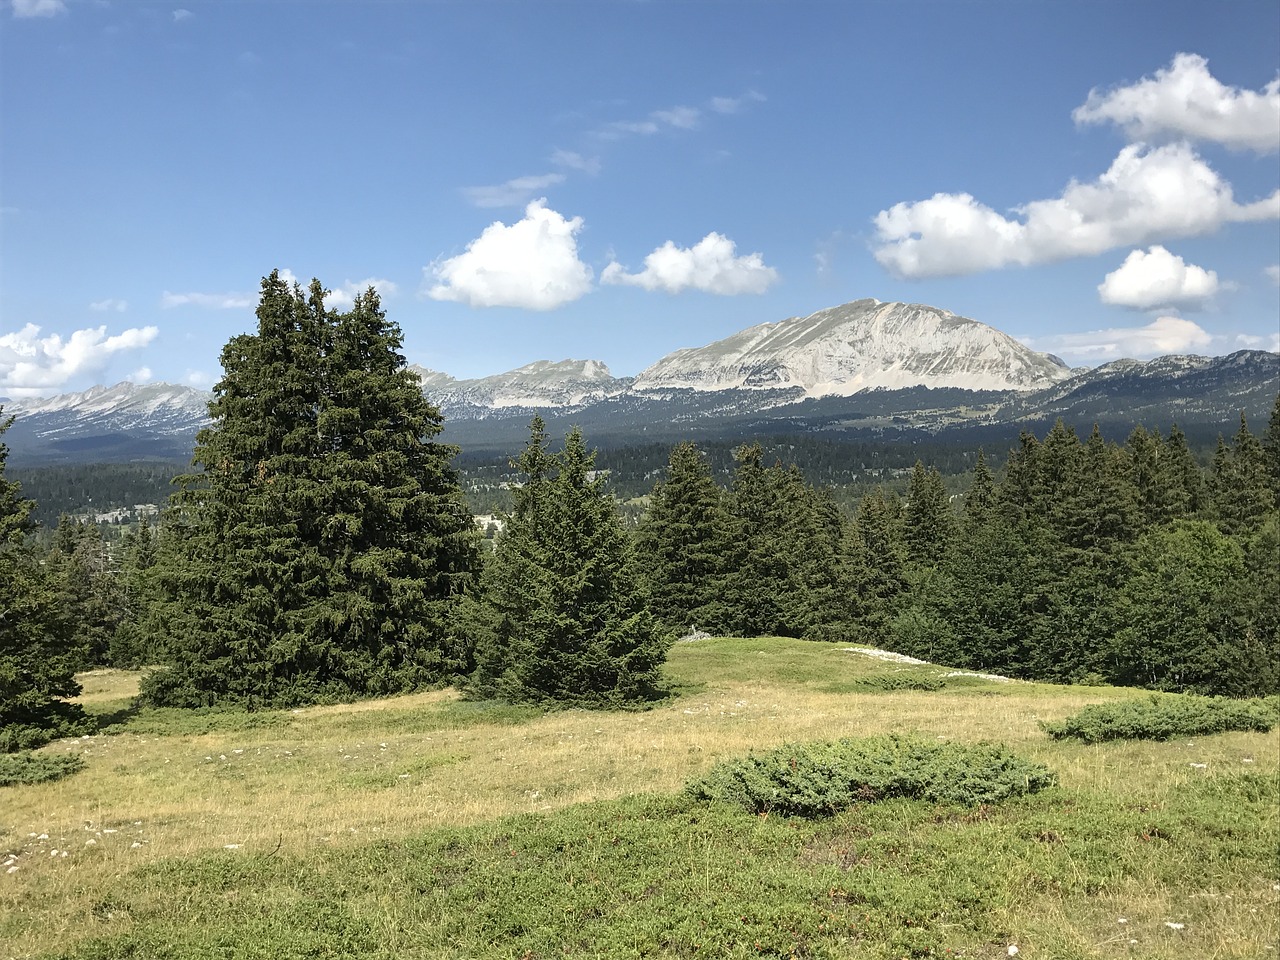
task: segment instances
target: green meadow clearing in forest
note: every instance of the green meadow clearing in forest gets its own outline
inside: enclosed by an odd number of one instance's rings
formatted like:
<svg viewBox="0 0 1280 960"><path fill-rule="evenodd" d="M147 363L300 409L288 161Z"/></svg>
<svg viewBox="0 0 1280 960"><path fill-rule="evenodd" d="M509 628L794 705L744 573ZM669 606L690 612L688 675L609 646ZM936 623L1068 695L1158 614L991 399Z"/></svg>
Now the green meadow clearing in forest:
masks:
<svg viewBox="0 0 1280 960"><path fill-rule="evenodd" d="M453 690L280 712L131 710L139 674L112 670L82 674L84 704L99 720L99 734L46 746L41 754L82 757L86 767L61 781L0 788L0 957L188 958L919 957L1267 957L1280 939L1280 732L1236 732L1158 742L1052 740L1040 724L1061 722L1087 705L1148 697L1144 690L1005 682L870 657L836 644L774 639L711 639L675 645L666 668L677 695L647 712L541 711L461 700ZM1057 773L1058 786L988 806L958 807L902 799L860 804L822 820L760 815L692 800L681 789L721 760L793 743L899 732L962 745L990 741Z"/></svg>

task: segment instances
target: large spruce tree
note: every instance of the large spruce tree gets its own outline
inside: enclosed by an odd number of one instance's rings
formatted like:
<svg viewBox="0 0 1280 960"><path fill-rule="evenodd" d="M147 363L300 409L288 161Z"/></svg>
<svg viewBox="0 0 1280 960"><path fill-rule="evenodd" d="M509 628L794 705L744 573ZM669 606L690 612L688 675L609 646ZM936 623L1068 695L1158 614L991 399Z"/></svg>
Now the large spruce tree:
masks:
<svg viewBox="0 0 1280 960"><path fill-rule="evenodd" d="M209 408L214 424L199 434L194 463L202 470L190 477L167 517L166 549L161 550L154 577L163 597L152 608L149 623L170 663L144 683L144 694L154 703L191 706L230 702L252 706L286 705L390 693L441 680L450 672L445 640L448 617L473 570L477 537L450 463L457 450L434 441L441 429L441 414L426 401L400 353L401 335L370 288L343 314L325 307L325 291L316 280L305 294L274 272L262 282L257 333L234 337L222 351L223 374Z"/></svg>
<svg viewBox="0 0 1280 960"><path fill-rule="evenodd" d="M692 442L676 444L670 454L666 478L655 486L648 509L637 531L637 546L647 574L653 613L665 628L679 632L695 628L719 635L734 629L733 610L727 591L734 542L733 531L723 492L715 483L707 459Z"/></svg>
<svg viewBox="0 0 1280 960"><path fill-rule="evenodd" d="M524 477L511 515L484 570L480 595L467 619L477 667L469 685L473 695L517 702L568 704L595 708L624 706L651 700L662 694L661 668L670 640L650 613L630 539L602 479L593 470L594 458L577 429L570 432L559 455L547 451L544 422L533 419L529 444L515 464Z"/></svg>
<svg viewBox="0 0 1280 960"><path fill-rule="evenodd" d="M30 542L32 502L22 496L19 484L5 478L8 447L0 441L0 753L38 746L57 736L80 733L86 721L80 707L67 701L81 691L74 672L82 656L71 620L60 607L56 581L42 565ZM0 437L14 420L5 418L0 406Z"/></svg>

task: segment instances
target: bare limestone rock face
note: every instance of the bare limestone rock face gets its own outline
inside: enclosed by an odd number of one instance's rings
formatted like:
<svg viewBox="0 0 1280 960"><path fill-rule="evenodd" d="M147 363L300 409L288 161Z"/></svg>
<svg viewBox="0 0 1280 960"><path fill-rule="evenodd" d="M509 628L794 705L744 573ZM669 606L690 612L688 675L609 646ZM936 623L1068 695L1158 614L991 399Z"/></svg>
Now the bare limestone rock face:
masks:
<svg viewBox="0 0 1280 960"><path fill-rule="evenodd" d="M763 390L800 387L808 397L845 396L880 387L892 389L916 386L1027 391L1042 389L1069 377L1072 371L1058 358L1034 351L996 329L948 311L924 305L865 299L815 312L809 316L758 325L706 346L675 351L640 373L631 389L637 394L682 388L709 391L736 389Z"/></svg>

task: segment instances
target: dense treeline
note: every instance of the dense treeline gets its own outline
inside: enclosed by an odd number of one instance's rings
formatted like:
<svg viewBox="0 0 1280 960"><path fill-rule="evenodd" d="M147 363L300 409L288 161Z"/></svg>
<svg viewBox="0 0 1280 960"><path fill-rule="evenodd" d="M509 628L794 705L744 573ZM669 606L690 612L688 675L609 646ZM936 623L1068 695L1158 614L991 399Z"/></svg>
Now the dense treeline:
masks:
<svg viewBox="0 0 1280 960"><path fill-rule="evenodd" d="M186 472L185 464L166 461L149 461L139 463L117 464L104 463L11 468L8 476L21 485L24 496L35 502L30 517L39 527L52 531L63 514L102 514L139 505L158 505L166 502L171 492L174 478Z"/></svg>
<svg viewBox="0 0 1280 960"><path fill-rule="evenodd" d="M1167 437L1138 427L1122 446L1106 443L1095 428L1086 441L1060 422L1041 439L1025 433L998 482L980 452L965 495L951 496L938 470L916 463L904 498L880 489L866 494L848 523L822 490L805 484L794 467L764 466L758 447L743 448L728 489L716 485L706 458L688 443L676 448L638 531L657 614L669 628L724 633L770 633L871 643L936 662L1034 679L1108 682L1171 690L1249 695L1280 690L1280 436L1280 398L1261 442L1242 417L1233 439L1221 440L1210 471L1200 469L1176 425Z"/></svg>
<svg viewBox="0 0 1280 960"><path fill-rule="evenodd" d="M613 708L662 696L661 665L671 639L682 634L773 635L868 643L953 666L1063 682L1112 682L1165 690L1246 696L1280 691L1280 396L1261 439L1242 416L1204 470L1176 426L1166 435L1138 427L1121 446L1059 423L1039 437L1028 431L995 472L981 451L951 452L944 466L971 465L962 483L917 459L901 481L864 490L852 511L787 457L804 451L811 472L823 465L808 447L737 446L728 464L687 442L670 450L634 527L626 523L599 460L576 430L553 452L538 418L523 453L502 474L512 504L492 545L485 545L463 496L454 447L438 442L442 417L424 398L399 351L401 336L370 289L342 314L327 308L318 281L305 291L272 274L263 281L257 331L231 340L193 463L156 527L144 519L113 544L96 524L64 516L46 541L33 538L32 503L4 473L6 450L0 443L0 751L21 749L82 727L73 672L88 666L153 664L142 697L155 705L269 707L383 695L452 681L477 697ZM868 450L858 471L892 470L883 451ZM653 450L610 461L633 474Z"/></svg>

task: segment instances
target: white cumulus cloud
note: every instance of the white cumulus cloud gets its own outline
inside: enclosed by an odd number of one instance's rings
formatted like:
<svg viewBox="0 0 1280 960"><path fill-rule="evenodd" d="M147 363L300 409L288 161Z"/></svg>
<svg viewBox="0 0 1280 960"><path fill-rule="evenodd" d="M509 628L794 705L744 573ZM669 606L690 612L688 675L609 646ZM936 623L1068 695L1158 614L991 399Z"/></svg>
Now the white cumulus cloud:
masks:
<svg viewBox="0 0 1280 960"><path fill-rule="evenodd" d="M129 375L129 380L135 383L142 384L149 382L153 379L153 372L150 367L142 366Z"/></svg>
<svg viewBox="0 0 1280 960"><path fill-rule="evenodd" d="M578 258L576 236L584 224L581 217L567 219L539 199L528 204L524 218L509 225L496 220L468 245L464 253L434 263L424 269L428 296L436 300L461 302L476 307L508 306L547 311L578 299L592 289L592 270Z"/></svg>
<svg viewBox="0 0 1280 960"><path fill-rule="evenodd" d="M246 294L234 293L215 294L194 292L177 294L166 290L162 293L161 304L162 308L169 309L185 306L196 306L209 309L240 309L252 307L256 304L256 298Z"/></svg>
<svg viewBox="0 0 1280 960"><path fill-rule="evenodd" d="M1202 306L1220 290L1217 273L1186 262L1160 245L1154 245L1148 251L1133 250L1118 269L1108 274L1098 288L1102 302L1134 309L1176 308L1193 309Z"/></svg>
<svg viewBox="0 0 1280 960"><path fill-rule="evenodd" d="M90 303L89 307L92 311L99 312L124 312L127 308L127 301L122 299L109 298L102 300Z"/></svg>
<svg viewBox="0 0 1280 960"><path fill-rule="evenodd" d="M735 257L735 243L719 233L711 232L691 248L681 248L668 241L645 258L643 271L630 275L620 263L611 262L601 274L602 283L621 284L674 293L691 288L711 293L726 295L762 293L778 279L777 271L765 264L759 252Z"/></svg>
<svg viewBox="0 0 1280 960"><path fill-rule="evenodd" d="M526 205L537 192L559 184L565 180L565 176L559 172L518 177L496 185L468 187L462 188L463 195L474 205L481 208L493 208Z"/></svg>
<svg viewBox="0 0 1280 960"><path fill-rule="evenodd" d="M1136 246L1163 239L1211 233L1226 223L1280 219L1280 189L1265 199L1242 205L1235 201L1231 187L1184 142L1153 148L1140 144L1126 146L1105 173L1092 183L1070 182L1059 198L1034 201L1016 209L1014 218L1004 216L968 194L937 194L926 201L899 203L875 216L878 245L873 254L894 276L909 278L960 275L1015 265L1024 266L1101 253L1120 246Z"/></svg>
<svg viewBox="0 0 1280 960"><path fill-rule="evenodd" d="M67 8L64 0L12 0L13 16L19 18L52 17L66 12Z"/></svg>
<svg viewBox="0 0 1280 960"><path fill-rule="evenodd" d="M1077 124L1115 123L1123 127L1130 138L1137 140L1191 139L1218 143L1232 149L1271 153L1280 151L1280 76L1258 91L1226 86L1209 73L1207 59L1195 54L1178 53L1170 65L1132 85L1105 91L1092 90L1085 103L1072 113Z"/></svg>
<svg viewBox="0 0 1280 960"><path fill-rule="evenodd" d="M63 386L76 377L101 372L116 353L146 346L158 335L157 327L132 328L108 337L106 326L77 330L65 339L56 333L41 338L39 326L29 323L15 333L0 335L0 392L17 397L40 396Z"/></svg>
<svg viewBox="0 0 1280 960"><path fill-rule="evenodd" d="M1104 361L1126 357L1145 359L1161 355L1186 353L1191 350L1208 346L1214 340L1210 334L1194 322L1176 316L1162 316L1143 326L1123 328L1112 328L1033 339L1032 344L1036 349L1066 356L1096 361Z"/></svg>
<svg viewBox="0 0 1280 960"><path fill-rule="evenodd" d="M343 285L330 291L325 298L325 306L335 309L343 309L350 308L353 304L356 296L362 294L370 287L375 288L380 297L384 299L395 295L398 291L398 285L391 281L381 278L371 277L358 282L346 281Z"/></svg>

